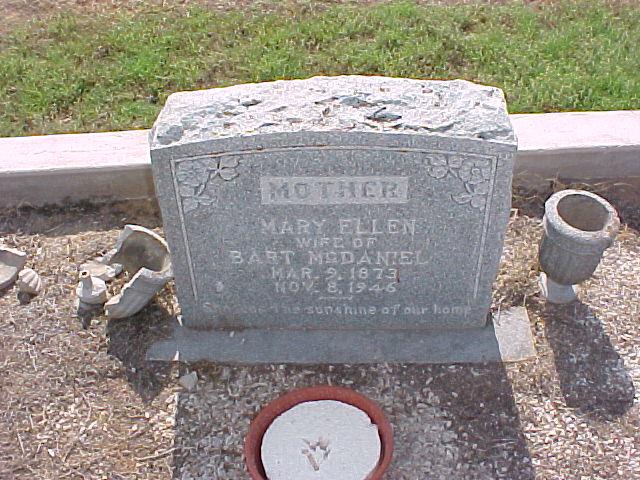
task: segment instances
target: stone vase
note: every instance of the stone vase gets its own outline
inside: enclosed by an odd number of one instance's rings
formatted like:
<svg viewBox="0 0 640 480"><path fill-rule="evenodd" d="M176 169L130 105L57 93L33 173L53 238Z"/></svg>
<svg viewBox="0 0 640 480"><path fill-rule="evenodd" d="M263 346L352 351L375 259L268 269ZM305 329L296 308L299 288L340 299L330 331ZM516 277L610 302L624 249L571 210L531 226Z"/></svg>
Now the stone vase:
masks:
<svg viewBox="0 0 640 480"><path fill-rule="evenodd" d="M539 263L542 271L539 283L543 295L549 302L562 304L577 300L577 284L586 280L592 275L599 263L605 250L611 246L619 228L619 218L614 208L605 200L596 194L579 190L563 190L552 195L545 204L545 214L543 220L544 233L539 250Z"/></svg>

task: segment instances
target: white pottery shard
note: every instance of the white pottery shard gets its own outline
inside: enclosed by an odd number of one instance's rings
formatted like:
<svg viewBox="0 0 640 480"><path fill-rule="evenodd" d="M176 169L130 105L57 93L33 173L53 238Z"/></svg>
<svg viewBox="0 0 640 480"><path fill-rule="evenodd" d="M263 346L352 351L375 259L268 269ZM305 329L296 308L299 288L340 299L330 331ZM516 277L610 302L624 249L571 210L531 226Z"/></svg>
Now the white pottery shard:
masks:
<svg viewBox="0 0 640 480"><path fill-rule="evenodd" d="M112 265L102 263L96 259L82 264L80 267L80 271L87 271L92 276L100 279L106 282L112 280L122 271L122 267L120 265L120 272Z"/></svg>
<svg viewBox="0 0 640 480"><path fill-rule="evenodd" d="M115 254L111 257L111 261L122 264L125 270L133 275L132 279L124 286L120 294L115 296L106 303L105 308L107 315L111 318L126 318L140 311L172 277L171 261L168 247L164 239L150 230L136 225L126 225L117 242Z"/></svg>
<svg viewBox="0 0 640 480"><path fill-rule="evenodd" d="M87 271L81 271L80 273L78 285L76 289L76 295L82 303L89 305L100 305L105 303L108 297L106 285L104 281L96 277L92 277Z"/></svg>
<svg viewBox="0 0 640 480"><path fill-rule="evenodd" d="M123 270L123 266L119 263L116 263L112 261L113 256L117 253L117 248L112 249L103 251L100 256L96 257L95 260L96 262L111 266L116 272L116 276L120 274Z"/></svg>
<svg viewBox="0 0 640 480"><path fill-rule="evenodd" d="M105 308L108 317L113 318L125 318L133 315L145 307L160 289L162 289L167 282L172 277L164 272L156 272L142 267L123 288L120 294L113 297L106 303Z"/></svg>
<svg viewBox="0 0 640 480"><path fill-rule="evenodd" d="M111 264L113 256L117 253L117 250L118 249L114 248L109 250L104 250L100 252L99 256L97 256L95 260L101 263L107 264Z"/></svg>
<svg viewBox="0 0 640 480"><path fill-rule="evenodd" d="M27 257L26 253L12 248L0 246L0 290L10 286L14 283L18 276L19 271L23 268Z"/></svg>
<svg viewBox="0 0 640 480"><path fill-rule="evenodd" d="M16 284L20 292L26 293L30 295L38 295L42 291L43 285L42 281L39 275L33 269L29 268L25 268L19 272L18 279Z"/></svg>

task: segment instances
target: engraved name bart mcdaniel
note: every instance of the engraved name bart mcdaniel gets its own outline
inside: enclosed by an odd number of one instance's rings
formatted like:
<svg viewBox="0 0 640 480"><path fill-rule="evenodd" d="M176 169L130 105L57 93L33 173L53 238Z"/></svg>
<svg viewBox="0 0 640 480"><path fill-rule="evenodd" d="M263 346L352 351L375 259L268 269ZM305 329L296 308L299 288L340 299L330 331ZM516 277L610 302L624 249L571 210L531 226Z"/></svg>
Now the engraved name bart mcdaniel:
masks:
<svg viewBox="0 0 640 480"><path fill-rule="evenodd" d="M422 250L388 251L368 250L376 245L377 239L384 235L402 235L412 237L416 234L416 219L387 219L339 218L332 221L325 219L319 220L262 218L260 222L261 232L266 235L291 235L295 240L295 247L307 251L297 252L290 250L266 250L259 252L253 248L249 253L231 249L227 252L232 264L253 263L279 264L292 265L294 256L307 255L309 265L335 264L378 265L422 265L427 263L426 256ZM305 249L323 247L339 250L330 251L314 251ZM341 249L350 249L347 251L338 251Z"/></svg>

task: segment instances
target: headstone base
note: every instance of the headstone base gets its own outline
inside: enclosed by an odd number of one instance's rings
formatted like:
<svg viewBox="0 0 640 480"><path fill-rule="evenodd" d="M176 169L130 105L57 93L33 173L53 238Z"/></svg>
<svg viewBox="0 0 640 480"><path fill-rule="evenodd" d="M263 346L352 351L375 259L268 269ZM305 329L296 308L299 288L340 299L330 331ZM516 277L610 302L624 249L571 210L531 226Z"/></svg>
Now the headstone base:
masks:
<svg viewBox="0 0 640 480"><path fill-rule="evenodd" d="M515 307L501 313L483 328L425 332L413 330L402 331L268 330L251 329L233 332L217 330L205 331L194 330L176 325L171 338L154 343L147 353L147 360L194 362L202 360L222 363L245 364L274 363L309 364L350 363L377 363L381 362L426 364L451 363L509 362L524 360L536 356L528 315L524 307Z"/></svg>

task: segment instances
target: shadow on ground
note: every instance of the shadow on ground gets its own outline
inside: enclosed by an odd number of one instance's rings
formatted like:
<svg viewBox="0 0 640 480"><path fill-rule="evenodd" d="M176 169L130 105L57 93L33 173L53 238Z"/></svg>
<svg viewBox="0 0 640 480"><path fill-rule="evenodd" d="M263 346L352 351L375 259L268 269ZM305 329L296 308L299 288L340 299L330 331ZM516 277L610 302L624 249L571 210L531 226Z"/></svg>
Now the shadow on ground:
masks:
<svg viewBox="0 0 640 480"><path fill-rule="evenodd" d="M125 369L127 380L131 387L145 402L149 402L155 398L171 380L170 375L172 368L171 362L148 362L145 357L150 344L168 334L175 317L169 310L156 299L138 314L126 319L110 319L107 324L106 333L108 344L107 353L119 359Z"/></svg>
<svg viewBox="0 0 640 480"><path fill-rule="evenodd" d="M53 237L57 236L81 234L88 231L100 231L121 228L130 223L137 224L150 228L156 228L162 226L159 208L155 199L143 199L126 201L106 202L96 204L87 202L75 203L62 206L51 206L35 208L27 205L16 208L0 210L0 235L7 234L38 234Z"/></svg>
<svg viewBox="0 0 640 480"><path fill-rule="evenodd" d="M544 320L546 335L554 355L556 368L560 381L561 390L567 406L578 409L582 413L590 414L605 420L622 415L630 409L634 401L635 390L632 379L626 370L622 359L613 346L603 327L602 322L590 307L580 302L564 306L547 305L540 313Z"/></svg>
<svg viewBox="0 0 640 480"><path fill-rule="evenodd" d="M534 479L535 477L525 439L521 426L511 384L502 364L488 364L483 366L469 366L444 375L434 384L441 396L449 406L446 410L460 438L466 440L460 444L461 460L468 465L485 464L489 473L489 478Z"/></svg>
<svg viewBox="0 0 640 480"><path fill-rule="evenodd" d="M242 447L251 420L259 409L278 396L292 389L321 384L348 386L372 398L383 408L394 428L394 460L385 478L397 480L482 478L487 479L534 480L534 474L510 384L503 366L498 364L457 365L453 366L435 365L428 366L379 364L367 366L222 366L213 367L202 365L197 368L201 381L197 392L180 396L177 413L175 444L179 452L174 458L174 478L246 478Z"/></svg>

